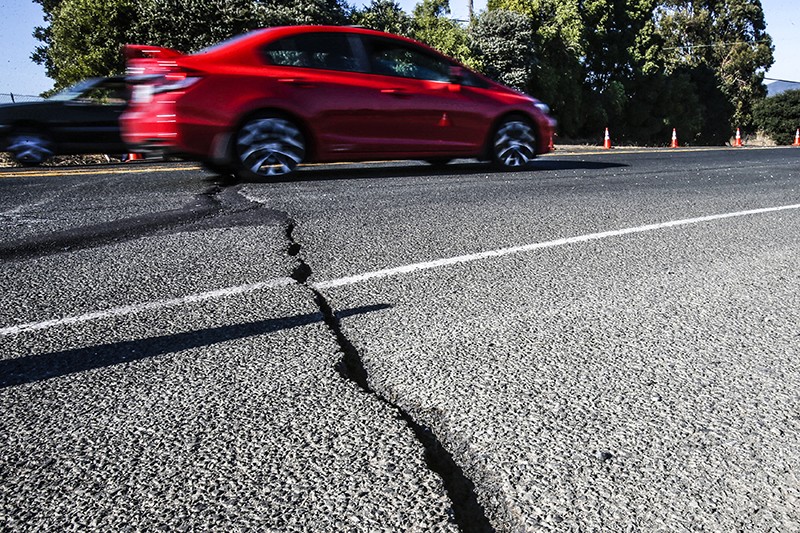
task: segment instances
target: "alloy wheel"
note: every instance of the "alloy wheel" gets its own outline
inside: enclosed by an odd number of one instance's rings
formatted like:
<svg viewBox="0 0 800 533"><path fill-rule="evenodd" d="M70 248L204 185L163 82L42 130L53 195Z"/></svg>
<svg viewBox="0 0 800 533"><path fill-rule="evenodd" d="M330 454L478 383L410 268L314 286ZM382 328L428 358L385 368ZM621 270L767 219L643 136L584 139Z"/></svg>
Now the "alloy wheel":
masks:
<svg viewBox="0 0 800 533"><path fill-rule="evenodd" d="M503 123L498 129L494 137L493 154L496 163L506 169L516 169L525 167L535 158L536 152L535 148L536 142L532 126L528 122L518 119L512 119Z"/></svg>
<svg viewBox="0 0 800 533"><path fill-rule="evenodd" d="M304 136L297 126L288 120L277 117L257 117L247 122L239 131L236 138L236 153L240 166L244 173L257 177L268 177L285 175L291 172L303 161L306 152Z"/></svg>
<svg viewBox="0 0 800 533"><path fill-rule="evenodd" d="M11 136L7 150L13 154L14 159L23 165L28 166L34 166L40 164L53 155L51 144L43 134L31 131L21 131Z"/></svg>

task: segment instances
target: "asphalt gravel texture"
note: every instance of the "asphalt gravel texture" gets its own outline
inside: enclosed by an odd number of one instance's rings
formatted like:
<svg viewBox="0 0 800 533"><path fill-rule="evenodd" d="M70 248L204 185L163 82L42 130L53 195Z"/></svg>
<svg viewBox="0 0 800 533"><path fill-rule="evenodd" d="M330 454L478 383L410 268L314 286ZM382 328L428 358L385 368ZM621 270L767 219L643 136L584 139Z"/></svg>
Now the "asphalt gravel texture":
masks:
<svg viewBox="0 0 800 533"><path fill-rule="evenodd" d="M197 170L137 165L143 174L32 174L0 180L0 217L11 231L0 237L2 295L0 350L0 528L11 531L116 530L366 531L800 531L800 394L800 273L800 208L758 213L569 242L556 240L705 216L800 204L800 150L720 149L548 155L529 172L499 173L463 160L436 170L415 163L304 168L294 179L276 183L234 183ZM365 273L491 251L498 252L367 279ZM506 248L550 242L548 247L507 254ZM68 250L47 241L53 235L70 239ZM83 317L80 321L45 324L64 317Z"/></svg>

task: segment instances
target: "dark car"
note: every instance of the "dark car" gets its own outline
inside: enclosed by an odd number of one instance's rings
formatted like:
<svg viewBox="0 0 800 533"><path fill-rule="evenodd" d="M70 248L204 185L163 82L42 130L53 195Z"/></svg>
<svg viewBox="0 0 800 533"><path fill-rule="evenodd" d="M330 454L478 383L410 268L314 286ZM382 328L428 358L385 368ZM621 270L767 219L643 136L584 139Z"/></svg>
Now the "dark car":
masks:
<svg viewBox="0 0 800 533"><path fill-rule="evenodd" d="M120 136L119 119L127 104L129 92L124 77L87 79L42 101L0 105L0 151L10 152L16 161L27 166L39 165L52 155L99 153L125 153L127 150Z"/></svg>
<svg viewBox="0 0 800 533"><path fill-rule="evenodd" d="M421 43L403 37L361 28L324 26L273 27L254 31L192 55L154 46L128 45L125 50L128 61L128 80L133 87L130 106L122 118L123 137L133 152L155 150L202 161L213 169L257 179L292 172L300 163L389 159L418 159L442 164L456 157L492 160L503 169L524 168L538 154L548 152L555 124L546 105L537 100L492 81Z"/></svg>

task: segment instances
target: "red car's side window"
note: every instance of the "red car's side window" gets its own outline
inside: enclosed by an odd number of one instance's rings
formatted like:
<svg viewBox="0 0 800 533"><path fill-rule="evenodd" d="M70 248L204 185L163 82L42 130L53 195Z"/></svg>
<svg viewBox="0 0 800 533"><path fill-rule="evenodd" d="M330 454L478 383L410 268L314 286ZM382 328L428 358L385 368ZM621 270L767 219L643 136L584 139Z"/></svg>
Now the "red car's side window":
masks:
<svg viewBox="0 0 800 533"><path fill-rule="evenodd" d="M445 82L449 80L451 63L443 59L399 42L394 42L387 39L368 39L368 54L372 72L377 74L425 80Z"/></svg>
<svg viewBox="0 0 800 533"><path fill-rule="evenodd" d="M285 38L268 44L262 50L262 56L267 63L275 65L344 71L358 71L362 70L353 52L346 34L338 33L307 33Z"/></svg>

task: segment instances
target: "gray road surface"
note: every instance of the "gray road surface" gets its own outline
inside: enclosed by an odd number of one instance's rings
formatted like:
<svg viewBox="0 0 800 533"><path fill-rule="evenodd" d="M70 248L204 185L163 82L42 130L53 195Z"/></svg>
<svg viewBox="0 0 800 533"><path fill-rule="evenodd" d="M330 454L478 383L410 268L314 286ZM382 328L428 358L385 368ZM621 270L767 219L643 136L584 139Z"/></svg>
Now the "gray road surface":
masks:
<svg viewBox="0 0 800 533"><path fill-rule="evenodd" d="M484 166L461 161L437 172L416 164L318 167L303 170L295 181L233 184L185 166L134 165L59 176L47 173L0 179L0 218L8 230L0 237L1 285L5 303L0 309L0 435L0 523L10 531L74 530L435 531L800 531L800 394L800 295L800 150L728 150L549 155L530 173L496 173Z"/></svg>

